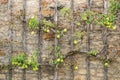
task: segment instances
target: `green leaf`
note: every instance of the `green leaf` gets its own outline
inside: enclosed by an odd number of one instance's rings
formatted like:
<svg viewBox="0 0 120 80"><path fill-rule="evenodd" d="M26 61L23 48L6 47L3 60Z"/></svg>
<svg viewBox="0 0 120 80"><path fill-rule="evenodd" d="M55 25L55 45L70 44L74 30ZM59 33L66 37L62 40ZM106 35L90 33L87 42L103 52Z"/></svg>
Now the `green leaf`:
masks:
<svg viewBox="0 0 120 80"><path fill-rule="evenodd" d="M46 27L49 27L54 28L55 27L55 23L54 25L51 21L48 21L44 19L43 22Z"/></svg>
<svg viewBox="0 0 120 80"><path fill-rule="evenodd" d="M66 7L65 7L61 9L60 12L64 18L67 14L68 16L71 12L71 9Z"/></svg>
<svg viewBox="0 0 120 80"><path fill-rule="evenodd" d="M32 17L29 21L29 27L32 29L38 29L39 21L35 16L33 19Z"/></svg>

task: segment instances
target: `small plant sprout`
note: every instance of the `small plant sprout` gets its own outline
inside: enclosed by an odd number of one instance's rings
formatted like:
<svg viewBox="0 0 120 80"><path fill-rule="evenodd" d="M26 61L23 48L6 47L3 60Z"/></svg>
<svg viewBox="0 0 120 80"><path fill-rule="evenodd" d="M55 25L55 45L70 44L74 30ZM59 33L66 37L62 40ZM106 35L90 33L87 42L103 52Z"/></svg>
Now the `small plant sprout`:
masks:
<svg viewBox="0 0 120 80"><path fill-rule="evenodd" d="M32 29L38 29L39 21L37 18L38 17L32 17L31 19L30 17L29 23L29 27Z"/></svg>
<svg viewBox="0 0 120 80"><path fill-rule="evenodd" d="M98 50L93 50L87 53L90 55L95 56L98 54Z"/></svg>
<svg viewBox="0 0 120 80"><path fill-rule="evenodd" d="M83 33L79 31L78 33L77 31L77 36L78 38L82 38L83 34Z"/></svg>

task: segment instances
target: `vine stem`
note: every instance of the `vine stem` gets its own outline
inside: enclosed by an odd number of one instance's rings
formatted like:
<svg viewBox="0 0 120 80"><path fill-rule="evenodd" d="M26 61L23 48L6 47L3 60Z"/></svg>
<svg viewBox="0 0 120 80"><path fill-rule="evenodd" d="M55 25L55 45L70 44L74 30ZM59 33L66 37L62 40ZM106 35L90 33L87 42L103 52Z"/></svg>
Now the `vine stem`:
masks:
<svg viewBox="0 0 120 80"><path fill-rule="evenodd" d="M107 45L108 47L107 40L107 27L105 25L103 35L103 42L105 50L104 51L105 57L107 60ZM104 14L107 14L108 13L107 8L108 10L108 4L107 0L104 0ZM105 65L104 67L104 80L108 80L108 74L107 76L108 72L108 69Z"/></svg>
<svg viewBox="0 0 120 80"><path fill-rule="evenodd" d="M9 18L10 25L9 26L9 39L10 41L8 54L9 56L9 62L8 75L8 80L12 80L12 66L11 68L12 64L12 59L11 61L13 48L12 42L13 40L13 33L12 22L13 24L12 17L12 0L9 0L8 4Z"/></svg>
<svg viewBox="0 0 120 80"><path fill-rule="evenodd" d="M22 36L23 48L25 54L27 50L26 41L26 0L23 0L23 27ZM26 80L26 69L23 69L22 80Z"/></svg>
<svg viewBox="0 0 120 80"><path fill-rule="evenodd" d="M86 60L86 66L87 64L86 68L87 72L86 76L87 80L91 80L90 75L90 57L91 56L87 55ZM91 22L89 25L87 22L87 50L89 53L90 49L90 32ZM90 6L91 0L88 0L87 6L88 8L86 9L90 10L91 6L90 8L91 4Z"/></svg>
<svg viewBox="0 0 120 80"><path fill-rule="evenodd" d="M71 0L71 44L70 42L71 47L71 51L73 51L74 47L74 40L72 34L73 36L74 30L74 19L73 21L74 15L73 17L74 9L74 0ZM73 62L74 64L73 60L74 62L74 57L72 56L70 57L72 65L71 66L70 79L70 80L74 80L74 66Z"/></svg>
<svg viewBox="0 0 120 80"><path fill-rule="evenodd" d="M58 4L58 0L54 0L55 5L54 8L55 6L54 15L54 19L56 26L56 28L58 24L58 12L57 8ZM54 75L54 79L52 80L58 80L58 67L59 66L55 65ZM55 36L55 41L54 39L55 43L54 41L55 46L54 50L55 50L54 52L56 52L56 46L57 48L58 44L58 40L56 36L58 35L56 33ZM54 54L54 58L56 58L55 53ZM55 27L55 32L57 29L57 28L56 29Z"/></svg>
<svg viewBox="0 0 120 80"><path fill-rule="evenodd" d="M86 62L87 66L86 68L87 70L87 74L86 77L87 75L87 80L91 80L90 77L90 57L91 56L87 55L86 60L87 64ZM89 53L90 49L90 24L88 24L87 27L87 50Z"/></svg>
<svg viewBox="0 0 120 80"><path fill-rule="evenodd" d="M38 62L41 63L42 63L42 56L41 58L42 52L41 53L42 47L42 26L39 24L38 37L38 54L39 52L38 57ZM39 0L39 23L41 19L42 21L42 0ZM38 80L41 80L42 79L42 75L41 66L39 66L38 75Z"/></svg>

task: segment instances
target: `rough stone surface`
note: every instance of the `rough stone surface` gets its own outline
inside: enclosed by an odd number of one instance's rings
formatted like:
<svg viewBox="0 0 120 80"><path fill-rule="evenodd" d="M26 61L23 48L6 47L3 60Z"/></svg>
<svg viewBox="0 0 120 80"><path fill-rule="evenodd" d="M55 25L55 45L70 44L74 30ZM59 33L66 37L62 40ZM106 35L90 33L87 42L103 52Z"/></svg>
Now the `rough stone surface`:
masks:
<svg viewBox="0 0 120 80"><path fill-rule="evenodd" d="M12 0L12 19L13 24L12 25L8 22L10 22L9 18L10 18L8 14L9 14L8 5L8 0L1 0L0 3L0 64L2 64L8 62L8 55L10 41L9 38L9 29L10 25L12 26L13 30L13 39L12 43L13 47L13 55L19 54L19 53L23 52L22 37L23 25L22 20L23 14L23 0ZM109 46L108 51L109 53L108 58L114 58L113 63L112 61L108 68L108 76L109 80L120 80L120 56L119 58L120 52L120 31L119 26L118 24L117 30L111 31L112 32L108 37L108 42ZM34 35L31 35L31 31L33 31L28 28L28 23L29 19L33 16L39 16L39 5L38 1L40 0L25 0L27 1L26 10L26 22L27 20L26 27L26 32L27 38L26 36L27 44L27 54L31 54L34 50L38 48L38 39L37 30ZM74 62L75 65L78 66L78 70L74 70L75 75L74 80L86 80L86 73L87 75L86 66L86 55L84 54L79 54L74 56L75 59ZM102 34L103 30L98 30L99 26L97 26L97 27L93 25L93 30L91 30L90 39L91 46L91 50L98 50L100 51L103 47ZM104 80L104 74L102 61L101 61L97 59L91 59L90 63L91 79L92 80ZM70 50L70 27L70 22L66 20L61 20L61 18L59 19L60 23L64 23L58 27L66 27L68 30L68 32L61 38L60 43L62 47L61 52L63 54L67 54ZM50 60L53 56L52 56L54 52L52 52L54 47L54 39L52 40L43 40L42 57L43 61L49 62ZM71 63L70 58L66 58L64 63L61 64L59 70L59 80L70 80L70 61ZM54 10L49 8L49 4L50 5L53 3L52 0L42 0L43 2L42 1L43 6L42 7L42 15L45 17L49 17L49 16L53 17L54 15ZM54 71L53 67L49 66L43 66L42 69L42 79L40 80L53 80ZM80 12L85 11L87 8L87 0L74 0L75 2L74 1L75 8L74 6L75 11L80 10ZM92 10L97 12L102 13L103 11L103 1L101 0L92 0L91 5ZM74 46L74 50L76 50L80 48L81 46L81 50L86 50L86 39L87 41L86 33L83 38L83 40L80 39L81 44ZM28 70L26 79L29 80L37 80L37 73L32 71ZM13 80L21 80L22 76L22 71L20 70L14 70L13 73ZM0 80L6 80L7 76L7 71L2 71L6 74L2 74L1 68L0 70ZM60 0L58 1L62 4L65 4L66 7L70 7L70 0ZM82 28L78 28L76 25L75 27L75 33L76 33ZM42 36L48 35L44 33L44 35ZM85 27L85 25L82 26Z"/></svg>

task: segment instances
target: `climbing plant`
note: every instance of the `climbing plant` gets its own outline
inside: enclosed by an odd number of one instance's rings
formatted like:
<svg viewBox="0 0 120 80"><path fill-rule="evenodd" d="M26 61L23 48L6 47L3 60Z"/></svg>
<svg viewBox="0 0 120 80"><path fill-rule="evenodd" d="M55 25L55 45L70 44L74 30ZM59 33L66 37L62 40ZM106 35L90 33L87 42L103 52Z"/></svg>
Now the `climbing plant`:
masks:
<svg viewBox="0 0 120 80"><path fill-rule="evenodd" d="M95 12L91 10L87 10L81 14L80 14L79 18L80 16L80 21L76 21L76 19L73 19L75 23L77 26L81 26L82 22L84 22L86 24L92 24L94 23L101 26L105 26L109 29L115 30L117 28L115 24L116 24L117 16L117 14L120 10L120 2L116 0L112 0L110 1L110 5L109 9L108 14L95 13ZM56 31L54 30L56 25L55 24L53 21L48 21L50 20L42 19L40 22L37 17L33 17L29 19L29 28L33 30L31 33L32 34L36 33L34 31L34 30L38 30L40 28L38 27L39 25L43 26L42 29L45 33L50 33L52 30L56 35L57 39L59 39L60 40L63 35L68 32L67 28L59 29L58 27ZM20 67L24 69L32 68L34 71L38 70L38 69L40 65L40 63L38 63L37 56L38 56L38 52L37 51L33 52L31 55L27 55L24 53L20 53L19 55L14 57L13 55L12 60L12 65L16 67L16 66ZM61 54L61 48L60 46L56 46L55 53L56 58L52 60L52 64L57 66L61 63L64 62L65 56L66 55ZM73 40L74 45L78 44L80 39L84 36L84 32L83 32L80 31L75 34L73 34L74 42ZM68 16L69 16L69 20L71 18L70 15L71 11L70 9L65 7L66 8L61 9L60 11L62 15L64 18ZM89 55L96 56L99 52L98 50L92 50L86 53ZM106 59L104 61L103 59L103 63L107 68L110 63L110 61ZM75 66L76 71L78 68L78 66Z"/></svg>
<svg viewBox="0 0 120 80"><path fill-rule="evenodd" d="M31 68L35 71L37 71L39 66L40 66L40 62L39 64L37 59L38 53L38 51L36 50L30 55L28 55L24 53L20 53L19 55L15 56L12 57L12 65L16 67L21 67L22 69L26 69Z"/></svg>
<svg viewBox="0 0 120 80"><path fill-rule="evenodd" d="M116 15L120 10L120 1L118 0L110 0L110 4L109 11L110 13Z"/></svg>
<svg viewBox="0 0 120 80"><path fill-rule="evenodd" d="M23 69L23 71L24 71L27 69L31 69L35 71L39 70L38 71L39 75L41 75L40 68L41 70L42 60L41 56L42 54L42 37L43 37L42 33L45 34L53 33L55 42L55 47L52 53L53 55L54 53L54 57L52 57L52 60L48 61L48 64L53 65L57 72L57 70L59 65L64 62L67 57L72 56L70 64L74 68L72 73L74 73L74 70L78 70L79 68L79 66L74 62L77 62L78 58L76 58L72 57L76 54L83 53L87 56L87 58L92 57L99 58L102 62L105 67L109 67L109 65L111 62L111 60L107 58L107 49L108 45L106 44L107 42L107 30L116 30L117 28L116 22L117 20L118 14L116 14L120 12L120 1L118 0L110 0L110 4L108 10L109 11L105 13L107 14L97 13L91 10L90 9L80 13L80 9L79 11L74 11L73 8L73 6L71 6L72 8L64 7L63 8L58 10L60 13L60 20L62 15L62 17L63 22L56 19L55 21L49 20L45 18L39 18L39 20L37 16L29 18L29 29L32 30L31 34L33 35L36 33L38 33L38 47L39 51L35 50L32 54L20 53L16 56L12 56L12 66L15 67L19 67ZM103 42L105 43L103 48L105 48L106 49L102 52L98 50L92 49L90 49L90 28L91 24L95 25L99 25L101 27L105 27L103 31L103 38L105 38ZM26 29L26 20L25 15L26 9L24 9L23 12L24 13L23 18L23 40L23 44L24 52L26 52L26 36L29 36L25 34L27 33ZM70 52L66 53L62 53L62 47L60 42L62 42L64 38L62 37L65 37L67 38L67 45L70 45ZM87 44L87 50L82 52L81 50L81 46L85 46L80 44L82 44L82 40L86 40ZM12 42L14 42L12 34L13 33L12 30L13 27L11 27L10 36L10 43L11 50L8 52L12 53ZM90 62L89 58L88 60L86 59L86 61L89 61L87 64L87 73L90 74L89 71L89 67L88 69L89 63ZM105 54L103 58L101 56L99 57L97 56L101 53L106 53ZM10 67L9 69L12 71L11 65L9 65L5 67ZM66 33L70 33L71 34L66 37ZM39 10L41 10L41 2L40 5ZM66 22L67 24L67 26L63 26ZM79 51L78 47L79 45L80 49ZM27 73L24 72L23 74L23 75ZM39 77L38 80L42 78L40 77ZM55 10L56 14L57 12L57 10ZM58 8L56 7L55 7L56 9ZM57 13L56 15L58 17ZM74 76L73 74L72 78ZM58 78L54 79L57 80L57 79ZM42 14L41 12L40 15ZM80 29L83 28L85 29ZM77 51L76 49L77 46ZM74 0L70 0L72 1ZM70 27L71 25L71 29ZM75 32L74 30L75 28ZM38 54L39 52L39 56ZM89 76L88 77L89 79Z"/></svg>

